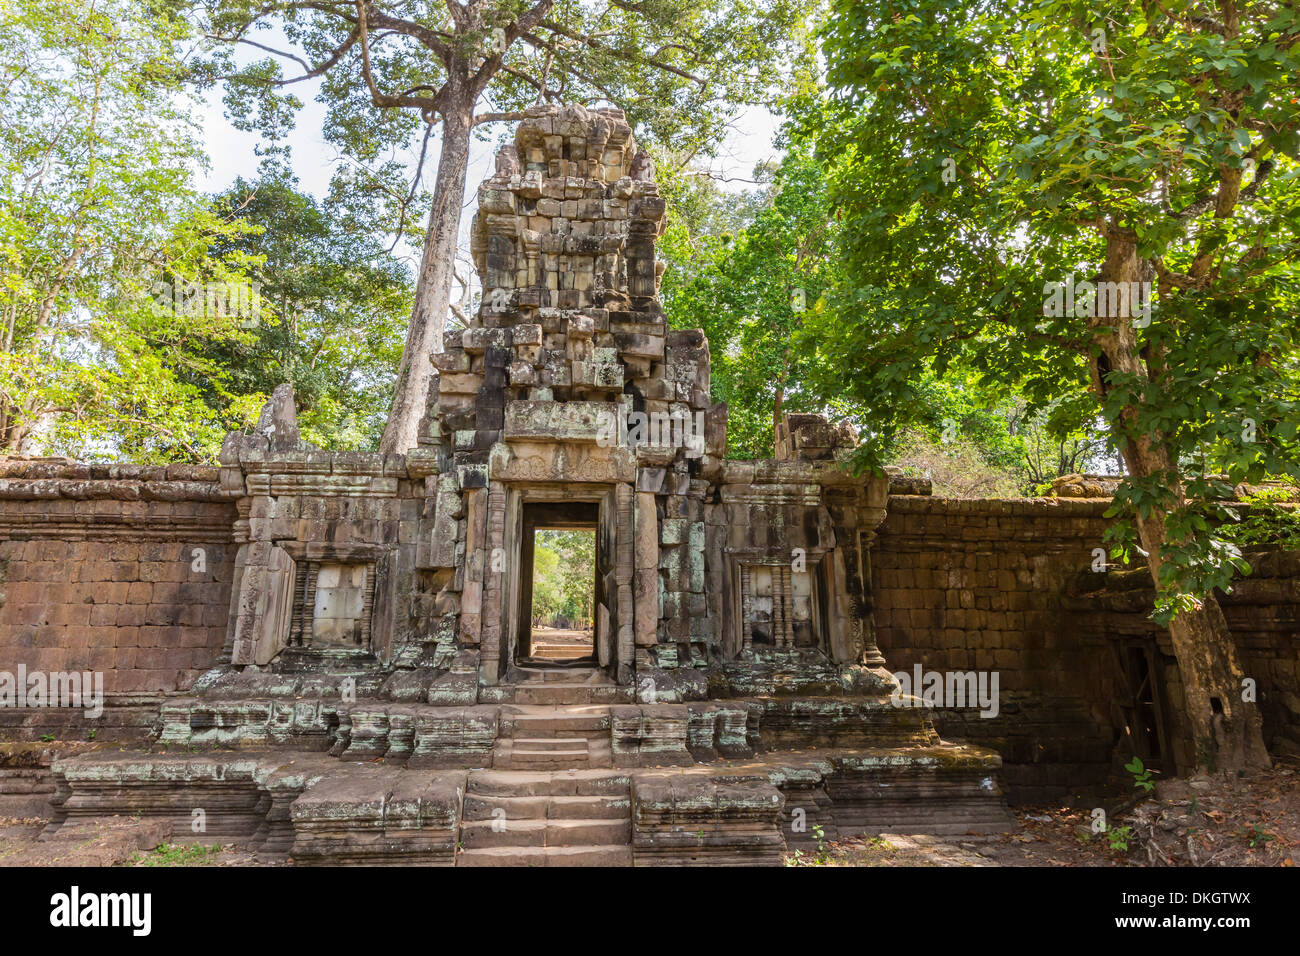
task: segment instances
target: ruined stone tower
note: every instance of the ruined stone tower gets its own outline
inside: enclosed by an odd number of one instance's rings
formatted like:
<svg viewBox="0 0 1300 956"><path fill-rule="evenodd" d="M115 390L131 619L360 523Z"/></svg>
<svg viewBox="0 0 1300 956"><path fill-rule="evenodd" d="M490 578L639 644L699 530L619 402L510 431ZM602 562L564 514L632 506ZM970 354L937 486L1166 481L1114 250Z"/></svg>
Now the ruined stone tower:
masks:
<svg viewBox="0 0 1300 956"><path fill-rule="evenodd" d="M655 241L662 229L665 208L646 155L638 150L622 111L537 108L518 127L514 145L500 151L495 174L480 186L471 249L484 287L480 307L465 330L447 335L446 351L432 358L439 372L415 458L438 463L435 523L420 548L419 564L437 584L438 632L478 650L483 684L497 684L512 660L512 641L528 640L519 569L532 565L521 531L541 520L587 521L598 527L596 655L598 665L620 683L629 683L634 663L649 666L683 658L704 661L711 629L704 587L703 506L709 476L717 474L725 444L725 408L709 409L708 349L701 332L667 332L659 298Z"/></svg>
<svg viewBox="0 0 1300 956"><path fill-rule="evenodd" d="M866 552L885 510L886 479L853 477L840 463L854 436L817 415L787 416L778 435L778 461L726 461L726 405L709 405L709 346L700 330L669 331L660 305L655 247L665 212L651 165L619 110L534 108L480 190L471 243L484 294L467 327L447 334L416 448L403 457L326 453L301 444L293 422L279 422L268 434L232 435L223 454L227 484L248 490L228 660L235 666L301 672L358 668L357 679L389 699L465 705L512 702L533 674L530 616L534 531L547 528L585 528L597 531L591 688L584 695L602 700L684 701L734 693L833 687L840 692L879 694L889 688L873 633ZM282 395L272 420L293 411Z"/></svg>

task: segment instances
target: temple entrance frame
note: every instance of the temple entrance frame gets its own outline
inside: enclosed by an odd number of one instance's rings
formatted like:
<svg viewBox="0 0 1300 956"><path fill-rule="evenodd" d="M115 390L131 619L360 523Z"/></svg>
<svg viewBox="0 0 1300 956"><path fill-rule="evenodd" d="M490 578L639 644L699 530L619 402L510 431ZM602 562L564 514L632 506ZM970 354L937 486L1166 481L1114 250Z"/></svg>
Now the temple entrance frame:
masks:
<svg viewBox="0 0 1300 956"><path fill-rule="evenodd" d="M556 666L556 662L545 662L534 659L532 644L532 609L535 543L537 530L571 530L599 532L600 501L571 501L559 502L523 502L521 532L519 544L520 553L515 620L513 659L517 664L526 659L530 666ZM593 637L591 654L572 663L595 664L597 651L594 631L597 607L609 605L603 593L603 570L597 559L593 576Z"/></svg>
<svg viewBox="0 0 1300 956"><path fill-rule="evenodd" d="M522 655L518 651L532 639L521 640L525 627L530 633L532 532L539 527L555 527L534 521L529 528L524 527L529 515L541 516L541 521L577 521L596 532L594 599L594 664L617 680L621 669L624 682L632 681L631 648L619 648L619 620L631 620L633 609L629 600L623 609L618 606L617 538L627 535L629 551L632 531L630 516L621 514L617 484L590 482L530 482L522 484L507 483L504 490L503 536L505 549L499 640L492 646L486 646L480 665L480 683L496 685Z"/></svg>

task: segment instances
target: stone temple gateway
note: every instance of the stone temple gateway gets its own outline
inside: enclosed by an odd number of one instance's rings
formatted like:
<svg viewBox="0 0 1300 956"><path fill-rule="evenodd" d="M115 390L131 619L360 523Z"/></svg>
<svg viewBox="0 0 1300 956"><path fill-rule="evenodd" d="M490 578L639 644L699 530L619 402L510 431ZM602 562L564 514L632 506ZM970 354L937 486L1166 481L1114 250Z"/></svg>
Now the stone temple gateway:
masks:
<svg viewBox="0 0 1300 956"><path fill-rule="evenodd" d="M289 388L277 390L254 433L228 436L214 493L235 508L226 639L211 667L183 693L162 699L148 739L58 760L53 824L117 812L174 819L183 838L194 806L206 808L206 840L223 835L300 863L744 864L779 862L781 852L824 833L899 830L961 833L1010 827L995 751L940 741L925 710L890 700L897 686L877 643L870 552L888 508L890 477L856 478L842 466L855 435L814 415L787 415L778 432L774 461L726 461L727 407L710 403L709 346L702 332L667 330L658 295L664 199L621 111L534 108L479 190L471 247L485 294L467 328L447 334L417 446L403 456L321 451L300 441ZM592 656L563 667L531 653L533 534L544 528L590 529L596 535Z"/></svg>
<svg viewBox="0 0 1300 956"><path fill-rule="evenodd" d="M883 514L888 481L854 479L836 459L854 439L815 416L790 416L781 435L778 461L725 461L726 407L709 403L709 346L700 331L668 331L659 302L655 242L663 224L664 202L620 112L542 109L519 125L515 148L502 150L495 175L481 186L471 248L484 285L483 304L468 328L448 335L417 447L403 458L332 454L304 446L297 438L290 396L276 396L257 435L232 434L223 454L225 480L248 493L241 499L236 602L227 652L231 671L203 684L222 689L263 680L262 671L301 673L353 668L385 698L465 705L528 703L550 676L518 666L528 659L530 528L587 526L596 532L595 659L580 697L602 702L678 703L717 696L833 686L840 693L879 693L889 680L873 638L865 553Z"/></svg>

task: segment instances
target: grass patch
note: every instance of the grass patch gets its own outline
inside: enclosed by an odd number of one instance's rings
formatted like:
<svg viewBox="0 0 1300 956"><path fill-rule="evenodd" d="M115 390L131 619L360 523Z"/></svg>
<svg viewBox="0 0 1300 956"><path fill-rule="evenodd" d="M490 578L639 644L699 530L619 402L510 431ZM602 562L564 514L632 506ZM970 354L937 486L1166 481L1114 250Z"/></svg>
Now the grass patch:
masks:
<svg viewBox="0 0 1300 956"><path fill-rule="evenodd" d="M149 854L137 855L132 861L133 865L142 866L196 866L209 865L222 848L216 844L209 846L195 844L185 845L162 844Z"/></svg>

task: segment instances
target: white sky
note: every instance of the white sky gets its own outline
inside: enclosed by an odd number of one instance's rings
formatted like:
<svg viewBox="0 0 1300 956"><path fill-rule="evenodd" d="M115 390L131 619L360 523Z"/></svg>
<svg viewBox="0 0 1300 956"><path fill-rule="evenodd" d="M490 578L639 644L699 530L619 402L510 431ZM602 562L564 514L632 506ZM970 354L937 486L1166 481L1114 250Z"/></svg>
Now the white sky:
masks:
<svg viewBox="0 0 1300 956"><path fill-rule="evenodd" d="M206 149L211 167L200 175L200 188L216 193L228 187L237 176L256 179L259 159L254 150L260 140L258 134L239 131L227 121L219 90L210 91L201 114ZM709 169L723 189L738 191L749 188L755 164L778 154L772 143L780 121L764 108L750 108L738 114ZM322 133L326 109L314 99L319 88L319 81L294 88L303 103L294 130L286 140L291 148L291 166L299 181L298 188L320 199L326 195L333 171L339 161L336 149L326 142ZM461 219L462 247L467 248L469 224L475 207L477 185L492 172L495 134L489 142L471 141L465 208ZM436 166L439 144L436 130L429 144L422 184L429 189ZM413 173L418 153L418 142L405 160ZM418 250L407 250L408 259ZM502 127L496 125L490 128L494 133Z"/></svg>

